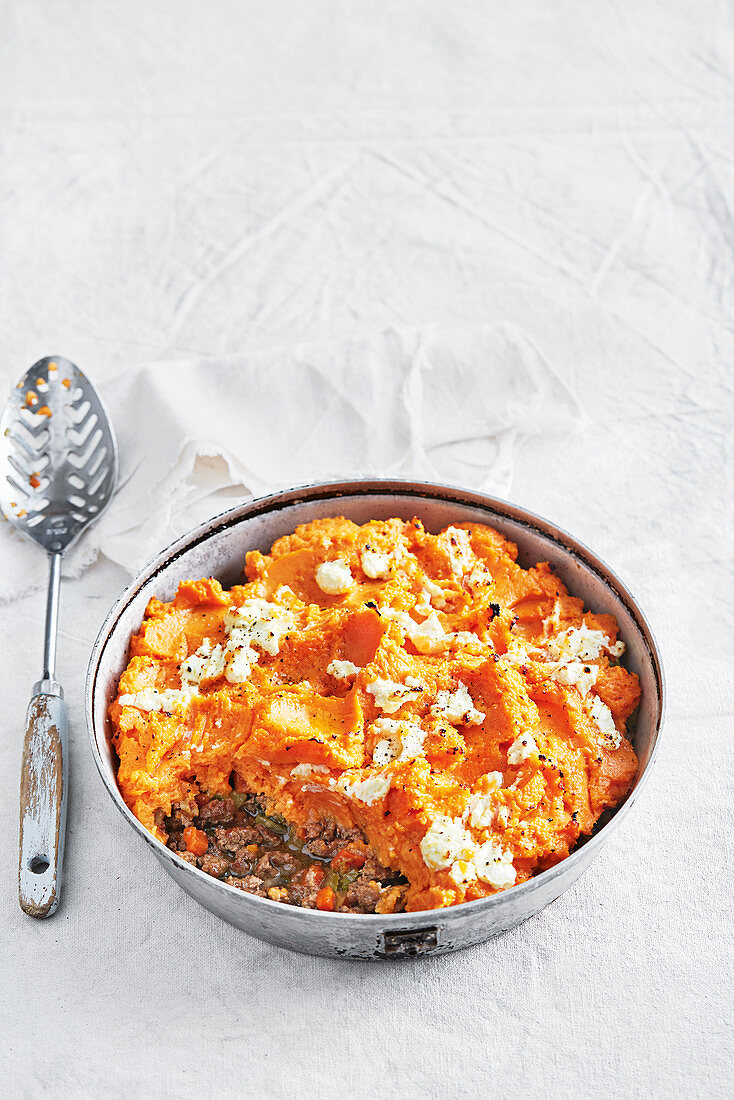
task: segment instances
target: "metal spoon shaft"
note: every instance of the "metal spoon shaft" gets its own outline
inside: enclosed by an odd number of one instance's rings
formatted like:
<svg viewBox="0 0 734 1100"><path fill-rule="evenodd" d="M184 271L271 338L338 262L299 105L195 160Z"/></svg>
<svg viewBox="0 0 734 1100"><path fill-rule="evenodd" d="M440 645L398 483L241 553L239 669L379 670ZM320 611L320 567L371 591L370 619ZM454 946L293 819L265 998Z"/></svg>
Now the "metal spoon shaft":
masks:
<svg viewBox="0 0 734 1100"><path fill-rule="evenodd" d="M50 552L49 557L49 577L46 612L44 644L43 680L52 680L55 676L56 654L60 591L61 569L62 554Z"/></svg>

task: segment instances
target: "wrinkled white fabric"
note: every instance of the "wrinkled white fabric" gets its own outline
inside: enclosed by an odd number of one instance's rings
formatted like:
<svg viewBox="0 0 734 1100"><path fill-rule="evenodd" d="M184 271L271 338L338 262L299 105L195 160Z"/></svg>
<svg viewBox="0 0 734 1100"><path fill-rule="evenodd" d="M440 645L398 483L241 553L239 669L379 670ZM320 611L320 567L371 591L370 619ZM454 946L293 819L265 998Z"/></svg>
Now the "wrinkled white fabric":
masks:
<svg viewBox="0 0 734 1100"><path fill-rule="evenodd" d="M310 481L372 476L442 480L505 495L510 489L514 453L519 441L540 432L559 433L579 427L583 418L571 391L527 339L517 332L482 327L452 332L395 331L353 341L217 359L158 363L119 376L100 388L118 436L120 460L119 487L105 515L83 535L65 559L65 574L76 577L100 552L132 573L194 523L222 511L231 501ZM14 598L44 581L38 553L7 525L0 533L5 564L0 581L0 598Z"/></svg>
<svg viewBox="0 0 734 1100"><path fill-rule="evenodd" d="M0 753L0 1065L3 1093L14 1098L235 1097L404 1100L729 1097L732 1077L731 873L734 358L733 296L734 28L726 0L521 3L368 4L358 0L69 3L6 0L0 22L0 300L4 389L44 354L66 354L98 383L116 418L124 471L113 507L70 562L62 593L58 672L69 704L71 788L63 905L52 921L33 923L17 910L15 877L19 757L25 710L42 652L43 595L30 587L43 584L43 556L0 533L3 660ZM95 772L83 724L84 669L101 620L136 566L178 533L251 493L313 478L375 472L442 478L503 493L569 530L609 562L642 604L660 643L668 687L667 721L657 764L633 811L575 887L522 928L467 953L393 966L300 958L258 943L207 914L176 887L112 806ZM285 451L274 445L295 421L301 429Z"/></svg>

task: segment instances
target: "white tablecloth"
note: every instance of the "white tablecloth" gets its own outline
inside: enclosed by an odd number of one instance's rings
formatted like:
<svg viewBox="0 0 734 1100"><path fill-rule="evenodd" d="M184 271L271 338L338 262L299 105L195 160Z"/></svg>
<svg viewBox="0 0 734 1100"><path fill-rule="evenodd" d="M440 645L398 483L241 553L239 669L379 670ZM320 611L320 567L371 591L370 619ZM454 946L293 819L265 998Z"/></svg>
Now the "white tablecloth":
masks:
<svg viewBox="0 0 734 1100"><path fill-rule="evenodd" d="M457 333L511 331L564 383L546 394L543 415L501 452L507 493L573 532L613 565L646 608L661 645L668 679L668 717L658 766L637 807L579 883L546 911L508 935L460 955L389 965L334 962L292 955L259 943L219 922L181 893L116 813L96 776L83 723L83 672L98 625L130 575L112 550L64 585L59 670L71 712L71 792L63 906L52 920L33 923L16 908L17 775L25 708L40 662L44 599L34 592L4 603L0 793L3 980L0 985L2 1090L11 1097L447 1097L726 1096L732 1087L731 810L732 433L734 262L734 39L728 5L718 2L398 4L124 0L103 4L10 0L4 7L1 106L3 389L43 354L63 352L111 392L126 372L163 361L238 363L245 379L257 352L285 364L303 347L334 362L345 345L394 346L393 333ZM204 464L195 474L224 497L269 476L257 468L228 477ZM390 467L401 439L397 425L370 457L370 472ZM363 461L348 435L329 454L350 475ZM207 494L192 492L175 514L177 525L199 519ZM3 531L0 568L6 579L17 566L16 546ZM274 366L273 392L287 402L289 391Z"/></svg>

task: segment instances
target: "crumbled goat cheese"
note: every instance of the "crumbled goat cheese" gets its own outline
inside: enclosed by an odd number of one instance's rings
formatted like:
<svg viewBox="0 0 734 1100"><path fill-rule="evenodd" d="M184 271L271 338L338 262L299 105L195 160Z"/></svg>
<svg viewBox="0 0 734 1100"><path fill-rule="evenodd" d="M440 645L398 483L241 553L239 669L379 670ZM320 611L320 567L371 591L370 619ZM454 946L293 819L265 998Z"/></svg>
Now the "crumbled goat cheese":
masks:
<svg viewBox="0 0 734 1100"><path fill-rule="evenodd" d="M181 680L182 686L200 685L206 681L216 679L224 673L226 664L224 650L219 643L213 649L210 638L205 640L196 652L188 657L181 665Z"/></svg>
<svg viewBox="0 0 734 1100"><path fill-rule="evenodd" d="M463 888L477 880L477 870L473 863L468 861L459 860L452 864L449 872L449 876L458 887Z"/></svg>
<svg viewBox="0 0 734 1100"><path fill-rule="evenodd" d="M249 598L241 605L230 609L223 621L229 636L228 648L232 651L243 646L256 646L273 657L278 654L282 637L295 627L295 621L291 612L280 606L258 598Z"/></svg>
<svg viewBox="0 0 734 1100"><path fill-rule="evenodd" d="M360 666L357 666L351 662L344 660L333 660L326 669L327 673L337 679L344 680L348 679L352 676L358 674L361 670Z"/></svg>
<svg viewBox="0 0 734 1100"><path fill-rule="evenodd" d="M446 633L434 610L420 625L406 615L407 622L401 621L407 635L417 650L423 654L431 654L441 652L447 648L448 643Z"/></svg>
<svg viewBox="0 0 734 1100"><path fill-rule="evenodd" d="M362 569L366 576L371 579L389 579L391 572L391 561L394 555L374 550L368 543L362 551L360 557Z"/></svg>
<svg viewBox="0 0 734 1100"><path fill-rule="evenodd" d="M491 573L485 563L480 561L471 570L465 580L470 589L473 589L489 585L494 581Z"/></svg>
<svg viewBox="0 0 734 1100"><path fill-rule="evenodd" d="M452 648L462 647L483 646L481 639L476 634L471 632L462 631L446 635L449 643Z"/></svg>
<svg viewBox="0 0 734 1100"><path fill-rule="evenodd" d="M496 816L497 822L502 828L506 828L509 822L510 812L508 805L503 805L498 808Z"/></svg>
<svg viewBox="0 0 734 1100"><path fill-rule="evenodd" d="M513 865L511 853L505 851L493 841L488 841L477 849L474 858L474 863L479 878L490 885L499 889L505 888L513 885L516 880L516 871Z"/></svg>
<svg viewBox="0 0 734 1100"><path fill-rule="evenodd" d="M445 719L451 723L464 723L470 725L480 725L486 717L485 713L477 710L466 686L462 682L454 692L443 691L437 692L436 701L430 711L433 716Z"/></svg>
<svg viewBox="0 0 734 1100"><path fill-rule="evenodd" d="M551 657L558 661L567 662L574 659L585 661L597 659L601 655L602 651L606 650L616 656L620 655L617 651L621 645L624 652L623 642L611 647L608 638L602 631L591 629L583 624L577 628L570 628L548 642L547 649Z"/></svg>
<svg viewBox="0 0 734 1100"><path fill-rule="evenodd" d="M558 630L561 620L561 611L562 609L561 600L556 596L551 614L545 618L542 622L546 635L552 635Z"/></svg>
<svg viewBox="0 0 734 1100"><path fill-rule="evenodd" d="M120 695L118 701L121 706L132 706L142 711L155 712L165 711L169 713L173 711L179 706L189 703L197 691L189 690L168 689L161 691L154 688L147 688L138 692Z"/></svg>
<svg viewBox="0 0 734 1100"><path fill-rule="evenodd" d="M464 886L478 878L497 889L502 889L515 884L516 876L511 853L502 849L495 841L488 841L478 846L460 820L439 816L433 823L425 835L420 846L424 862L430 870L450 869L450 876L456 885Z"/></svg>
<svg viewBox="0 0 734 1100"><path fill-rule="evenodd" d="M515 643L512 648L507 650L502 656L502 660L514 665L523 665L530 659L530 655L527 649L522 645Z"/></svg>
<svg viewBox="0 0 734 1100"><path fill-rule="evenodd" d="M377 742L373 751L373 762L379 766L384 766L393 761L403 762L415 759L423 754L423 745L427 732L415 723L398 721L387 718L376 719L371 728L374 734L382 739Z"/></svg>
<svg viewBox="0 0 734 1100"><path fill-rule="evenodd" d="M484 778L485 790L471 796L463 815L463 821L470 824L474 828L482 830L491 828L495 810L495 803L494 794L502 787L503 775L499 772L490 772Z"/></svg>
<svg viewBox="0 0 734 1100"><path fill-rule="evenodd" d="M476 563L476 558L471 548L469 533L465 530L449 526L438 538L446 553L453 573L458 577L462 577L472 569Z"/></svg>
<svg viewBox="0 0 734 1100"><path fill-rule="evenodd" d="M414 606L416 611L420 614L426 617L430 615L432 608L428 594L424 589L417 598Z"/></svg>
<svg viewBox="0 0 734 1100"><path fill-rule="evenodd" d="M249 679L253 666L258 662L258 652L249 646L240 646L235 648L228 645L227 650L231 656L225 672L226 679L232 683L243 683Z"/></svg>
<svg viewBox="0 0 734 1100"><path fill-rule="evenodd" d="M423 578L423 588L424 592L429 598L432 605L439 610L443 608L446 602L442 587L427 577Z"/></svg>
<svg viewBox="0 0 734 1100"><path fill-rule="evenodd" d="M380 614L385 618L394 620L406 636L420 653L434 655L456 647L481 646L482 642L477 635L469 632L447 633L434 610L423 622L418 623L405 612L395 611L390 607L380 608Z"/></svg>
<svg viewBox="0 0 734 1100"><path fill-rule="evenodd" d="M524 733L517 737L508 750L507 759L509 764L517 766L521 764L530 757L533 753L538 752L538 747L533 737L530 733Z"/></svg>
<svg viewBox="0 0 734 1100"><path fill-rule="evenodd" d="M316 582L323 592L333 596L345 594L353 588L354 582L348 563L343 559L337 559L326 562L319 566L316 572Z"/></svg>
<svg viewBox="0 0 734 1100"><path fill-rule="evenodd" d="M606 635L601 631L591 629L583 625L577 628L570 628L545 643L545 648L530 645L524 646L518 642L513 643L512 649L503 654L503 659L513 664L521 665L531 660L556 662L552 674L556 680L569 686L576 686L582 695L586 695L595 683L598 675L598 667L588 663L599 658L604 650L616 658L625 652L625 644L620 641L611 646ZM558 626L560 605L557 601L553 615L543 621L548 630Z"/></svg>
<svg viewBox="0 0 734 1100"><path fill-rule="evenodd" d="M595 664L586 664L582 661L574 660L558 669L555 675L556 680L568 686L576 686L581 695L586 695L595 683L599 672L599 666Z"/></svg>
<svg viewBox="0 0 734 1100"><path fill-rule="evenodd" d="M615 725L611 710L598 696L594 695L592 700L586 704L587 711L605 737L611 741L616 749L621 743L621 736Z"/></svg>
<svg viewBox="0 0 734 1100"><path fill-rule="evenodd" d="M330 770L327 766L307 763L301 763L291 769L290 776L294 778L306 778L313 773L322 774L328 774Z"/></svg>
<svg viewBox="0 0 734 1100"><path fill-rule="evenodd" d="M440 870L449 867L456 861L471 861L476 850L476 844L459 818L452 819L440 814L433 822L421 841L420 848L425 865L432 870Z"/></svg>
<svg viewBox="0 0 734 1100"><path fill-rule="evenodd" d="M291 612L284 608L259 598L249 598L241 605L232 607L223 619L228 638L224 652L229 659L225 674L229 682L238 683L246 681L259 658L258 649L273 656L278 654L282 637L295 626L295 621Z"/></svg>
<svg viewBox="0 0 734 1100"><path fill-rule="evenodd" d="M391 776L382 774L373 776L363 780L345 784L342 789L347 797L360 801L366 805L370 805L386 796L391 786Z"/></svg>
<svg viewBox="0 0 734 1100"><path fill-rule="evenodd" d="M407 677L404 684L385 679L377 679L366 686L366 691L373 695L376 705L388 714L396 713L406 701L417 698L425 686L418 680L412 677Z"/></svg>

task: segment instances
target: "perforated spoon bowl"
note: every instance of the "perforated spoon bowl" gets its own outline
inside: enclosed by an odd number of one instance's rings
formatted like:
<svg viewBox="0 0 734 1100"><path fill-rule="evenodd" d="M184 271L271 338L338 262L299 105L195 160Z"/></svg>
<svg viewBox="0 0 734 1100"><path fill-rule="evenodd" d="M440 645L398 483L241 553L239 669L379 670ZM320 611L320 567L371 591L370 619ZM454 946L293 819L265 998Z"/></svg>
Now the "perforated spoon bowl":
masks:
<svg viewBox="0 0 734 1100"><path fill-rule="evenodd" d="M48 553L49 575L42 678L35 683L27 714L20 789L19 899L22 910L34 917L50 916L60 901L65 826L68 767L66 739L67 723L62 687L55 677L57 628L62 555L83 530L100 516L114 492L117 475L117 451L113 428L96 390L77 366L61 356L51 356L38 361L20 381L6 404L0 423L0 506L7 520L41 546Z"/></svg>

